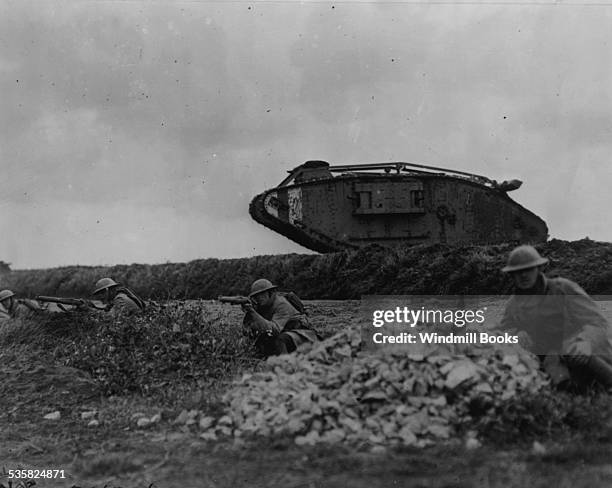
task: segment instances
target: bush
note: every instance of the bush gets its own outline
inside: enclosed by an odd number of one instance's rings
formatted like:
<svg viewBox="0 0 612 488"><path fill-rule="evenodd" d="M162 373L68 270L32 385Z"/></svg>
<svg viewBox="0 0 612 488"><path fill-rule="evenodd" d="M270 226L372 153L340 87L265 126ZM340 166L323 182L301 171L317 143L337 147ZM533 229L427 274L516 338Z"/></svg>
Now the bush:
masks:
<svg viewBox="0 0 612 488"><path fill-rule="evenodd" d="M48 320L63 323L65 335L61 344L56 341L55 358L67 366L74 367L88 372L106 394L122 394L128 392L137 392L145 395L155 390L183 382L209 382L230 378L244 367L257 362L250 342L241 333L239 320L232 321L221 312L209 314L211 307L197 303L175 303L149 310L143 315L114 319L108 314L57 314ZM48 322L44 329L50 330Z"/></svg>

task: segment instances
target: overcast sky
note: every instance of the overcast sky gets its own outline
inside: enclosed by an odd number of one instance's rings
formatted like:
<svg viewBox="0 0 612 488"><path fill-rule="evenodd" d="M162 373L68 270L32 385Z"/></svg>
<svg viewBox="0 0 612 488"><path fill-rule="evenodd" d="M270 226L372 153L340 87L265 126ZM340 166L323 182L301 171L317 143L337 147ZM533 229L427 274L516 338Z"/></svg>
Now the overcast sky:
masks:
<svg viewBox="0 0 612 488"><path fill-rule="evenodd" d="M281 182L288 170L310 159L323 159L333 164L402 161L441 166L482 174L497 180L520 178L525 184L510 196L548 222L551 238L612 240L612 5L553 2L547 5L373 2L45 1L0 1L0 259L12 263L13 269L79 264L155 263L308 251L253 221L247 213L251 197Z"/></svg>

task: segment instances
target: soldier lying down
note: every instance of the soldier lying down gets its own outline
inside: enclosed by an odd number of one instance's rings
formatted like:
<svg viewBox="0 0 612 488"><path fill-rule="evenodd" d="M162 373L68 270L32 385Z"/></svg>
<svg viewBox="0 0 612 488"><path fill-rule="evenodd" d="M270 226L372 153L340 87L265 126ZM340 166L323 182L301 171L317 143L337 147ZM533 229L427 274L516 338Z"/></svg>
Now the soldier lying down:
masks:
<svg viewBox="0 0 612 488"><path fill-rule="evenodd" d="M295 351L298 346L306 342L313 342L318 339L317 335L310 325L305 314L294 306L287 298L277 291L277 287L265 279L259 279L252 284L249 299L240 305L245 313L243 324L247 332L255 337L257 350L265 356L284 354Z"/></svg>

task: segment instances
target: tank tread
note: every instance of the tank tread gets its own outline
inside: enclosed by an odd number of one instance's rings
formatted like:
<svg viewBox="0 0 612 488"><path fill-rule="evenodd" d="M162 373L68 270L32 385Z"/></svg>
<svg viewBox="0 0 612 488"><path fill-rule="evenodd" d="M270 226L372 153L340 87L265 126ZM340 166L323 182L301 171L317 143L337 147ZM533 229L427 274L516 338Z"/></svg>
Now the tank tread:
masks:
<svg viewBox="0 0 612 488"><path fill-rule="evenodd" d="M250 203L249 208L249 213L254 220L264 226L272 230L281 234L295 242L305 247L320 253L326 253L358 248L354 244L337 240L330 237L324 234L309 228L303 224L298 227L274 217L267 212L264 205L266 195L275 190L270 190L254 197Z"/></svg>

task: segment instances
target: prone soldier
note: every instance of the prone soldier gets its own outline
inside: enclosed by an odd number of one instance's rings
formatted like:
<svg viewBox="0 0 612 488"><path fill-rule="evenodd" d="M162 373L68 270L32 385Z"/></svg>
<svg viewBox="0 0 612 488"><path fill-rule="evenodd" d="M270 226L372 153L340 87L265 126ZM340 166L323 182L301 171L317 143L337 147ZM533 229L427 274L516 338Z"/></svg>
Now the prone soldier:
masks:
<svg viewBox="0 0 612 488"><path fill-rule="evenodd" d="M105 310L109 310L115 313L133 314L145 310L145 302L130 289L116 282L111 278L103 278L97 281L93 295L99 298L105 306Z"/></svg>
<svg viewBox="0 0 612 488"><path fill-rule="evenodd" d="M245 313L243 324L246 333L254 337L256 347L263 356L279 355L294 352L302 343L318 341L318 336L308 322L307 316L278 291L276 286L266 279L258 279L252 284L249 297L219 297L220 301L231 303L240 304Z"/></svg>
<svg viewBox="0 0 612 488"><path fill-rule="evenodd" d="M73 311L84 311L90 309L104 311L111 311L115 314L120 313L130 314L139 312L145 309L145 302L140 298L130 289L121 285L110 278L102 278L96 283L96 287L93 294L98 300L89 300L81 298L70 298L46 296L38 296L37 300L45 304L52 304L60 311L66 312Z"/></svg>
<svg viewBox="0 0 612 488"><path fill-rule="evenodd" d="M0 322L16 318L26 318L39 311L43 310L39 303L33 300L17 299L13 291L6 289L1 291L0 292Z"/></svg>

